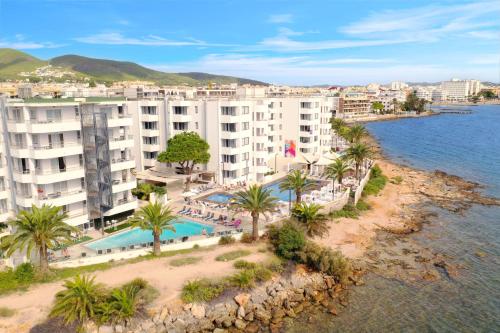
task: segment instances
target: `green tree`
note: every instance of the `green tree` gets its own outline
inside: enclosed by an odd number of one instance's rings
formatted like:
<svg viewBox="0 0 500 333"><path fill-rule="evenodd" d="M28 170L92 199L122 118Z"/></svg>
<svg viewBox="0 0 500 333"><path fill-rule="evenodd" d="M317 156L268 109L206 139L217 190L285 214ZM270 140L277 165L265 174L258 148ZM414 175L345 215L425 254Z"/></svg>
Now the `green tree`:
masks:
<svg viewBox="0 0 500 333"><path fill-rule="evenodd" d="M67 218L67 214L62 212L61 208L48 205L44 205L40 207L33 205L30 211L26 210L20 211L13 220L8 221L15 233L1 238L0 248L5 251L7 256L11 256L16 250L25 251L29 259L35 249L39 257L39 265L42 275L46 274L48 270L48 250L55 248L59 245L72 239L71 234L78 232L78 229L63 222Z"/></svg>
<svg viewBox="0 0 500 333"><path fill-rule="evenodd" d="M347 172L351 169L349 164L343 159L341 158L337 158L333 163L328 166L326 170L326 174L332 179L333 185L336 179L339 184L342 184L343 179Z"/></svg>
<svg viewBox="0 0 500 333"><path fill-rule="evenodd" d="M235 194L235 199L234 208L244 210L250 213L252 217L252 226L253 228L252 237L255 242L259 238L258 229L258 223L260 214L265 214L274 210L277 204L277 198L272 196L271 195L271 189L266 189L261 185L252 185L246 190L240 191Z"/></svg>
<svg viewBox="0 0 500 333"><path fill-rule="evenodd" d="M152 203L151 202L147 205L142 207L134 213L133 217L130 220L132 228L138 227L144 230L148 230L152 232L154 241L153 242L153 253L155 256L160 255L160 237L164 229L165 230L170 230L175 232L175 227L172 225L176 217L172 212L171 208L158 202Z"/></svg>
<svg viewBox="0 0 500 333"><path fill-rule="evenodd" d="M158 155L158 161L164 163L178 163L183 170L184 174L188 176L186 179L186 185L185 190L189 192L189 187L191 180L190 176L196 164L207 164L210 158L208 143L195 132L182 132L184 133L177 134L167 142L167 149Z"/></svg>
<svg viewBox="0 0 500 333"><path fill-rule="evenodd" d="M280 184L280 190L282 191L291 190L295 191L296 195L296 204L301 203L301 196L303 192L313 189L315 185L315 182L307 178L307 175L303 174L300 170L293 170L292 172L288 173L286 177Z"/></svg>
<svg viewBox="0 0 500 333"><path fill-rule="evenodd" d="M89 85L89 87L93 88L96 87L96 84L94 80L90 80Z"/></svg>
<svg viewBox="0 0 500 333"><path fill-rule="evenodd" d="M65 289L57 293L55 303L50 313L50 317L61 317L66 324L77 323L81 332L85 324L90 320L94 319L98 310L99 304L105 296L105 290L103 285L95 282L95 277L83 276L77 275L74 279L65 281L64 285Z"/></svg>
<svg viewBox="0 0 500 333"><path fill-rule="evenodd" d="M393 107L393 113L396 114L398 112L400 108L400 104L396 98L393 98L392 103L391 103Z"/></svg>
<svg viewBox="0 0 500 333"><path fill-rule="evenodd" d="M319 211L324 208L321 205L312 203L311 204L301 203L296 205L293 210L292 215L305 229L308 236L311 237L317 236L322 237L328 232L327 217Z"/></svg>
<svg viewBox="0 0 500 333"><path fill-rule="evenodd" d="M137 309L138 303L138 295L139 289L134 286L129 286L113 290L108 301L111 307L112 320L115 322L126 322L132 318L135 314Z"/></svg>
<svg viewBox="0 0 500 333"><path fill-rule="evenodd" d="M376 101L372 103L372 110L373 110L378 113L381 113L383 111L384 107L383 103L380 102L380 101Z"/></svg>
<svg viewBox="0 0 500 333"><path fill-rule="evenodd" d="M336 136L336 149L337 147L337 138L341 138L346 139L347 139L348 128L344 120L340 118L331 118L330 122L332 127L332 130L335 132Z"/></svg>
<svg viewBox="0 0 500 333"><path fill-rule="evenodd" d="M363 125L358 125L353 126L349 128L347 135L348 138L351 143L359 143L368 133L366 129Z"/></svg>
<svg viewBox="0 0 500 333"><path fill-rule="evenodd" d="M354 161L355 165L355 173L356 179L359 179L359 174L360 168L364 161L372 155L371 149L366 145L362 143L356 143L347 149L345 154L346 158L350 159L350 160Z"/></svg>

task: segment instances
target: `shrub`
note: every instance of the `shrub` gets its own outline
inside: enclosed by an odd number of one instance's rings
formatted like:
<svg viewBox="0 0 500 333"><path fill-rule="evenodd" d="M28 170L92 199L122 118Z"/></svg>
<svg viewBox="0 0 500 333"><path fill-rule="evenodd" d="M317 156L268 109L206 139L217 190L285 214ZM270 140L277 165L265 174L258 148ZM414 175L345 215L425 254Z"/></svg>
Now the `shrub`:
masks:
<svg viewBox="0 0 500 333"><path fill-rule="evenodd" d="M170 265L176 267L177 267L194 264L199 262L203 259L200 257L188 257L184 258L174 259L170 261Z"/></svg>
<svg viewBox="0 0 500 333"><path fill-rule="evenodd" d="M273 257L267 260L264 264L264 266L273 272L280 273L282 273L284 270L284 263L280 258L273 256Z"/></svg>
<svg viewBox="0 0 500 333"><path fill-rule="evenodd" d="M35 270L34 266L30 263L24 263L20 265L15 269L14 274L16 280L22 283L28 283L32 281L33 281L35 274Z"/></svg>
<svg viewBox="0 0 500 333"><path fill-rule="evenodd" d="M229 261L242 257L247 256L251 254L251 252L247 250L234 250L236 251L231 251L224 254L220 255L215 258L216 261Z"/></svg>
<svg viewBox="0 0 500 333"><path fill-rule="evenodd" d="M271 279L273 274L273 272L269 269L265 267L262 265L257 265L253 270L254 277L256 281L261 282L267 281Z"/></svg>
<svg viewBox="0 0 500 333"><path fill-rule="evenodd" d="M250 262L243 260L238 260L234 262L233 266L238 269L252 269L258 266L256 265L258 264L251 262Z"/></svg>
<svg viewBox="0 0 500 333"><path fill-rule="evenodd" d="M337 282L346 283L348 278L351 273L351 268L348 260L338 251L333 251L329 248L323 247L309 241L298 255L300 261L313 269L324 273L334 277Z"/></svg>
<svg viewBox="0 0 500 333"><path fill-rule="evenodd" d="M369 181L367 182L363 191L363 195L375 195L379 193L385 186L387 181L387 177L383 174L381 168L377 165L376 165L372 168Z"/></svg>
<svg viewBox="0 0 500 333"><path fill-rule="evenodd" d="M14 309L12 309L5 307L0 307L0 318L5 318L13 316L16 312Z"/></svg>
<svg viewBox="0 0 500 333"><path fill-rule="evenodd" d="M351 204L347 204L341 209L336 211L332 211L327 215L332 218L349 218L356 219L359 217L359 213L356 208L352 205Z"/></svg>
<svg viewBox="0 0 500 333"><path fill-rule="evenodd" d="M225 287L223 283L219 282L212 281L207 279L201 279L188 282L182 289L181 298L184 302L188 303L197 302L207 302L217 297L224 291Z"/></svg>
<svg viewBox="0 0 500 333"><path fill-rule="evenodd" d="M248 244L253 242L253 237L250 233L244 232L241 237L240 241L243 243L248 243Z"/></svg>
<svg viewBox="0 0 500 333"><path fill-rule="evenodd" d="M393 184L394 184L398 185L402 183L403 179L401 176L394 176L396 177L392 177L389 181Z"/></svg>
<svg viewBox="0 0 500 333"><path fill-rule="evenodd" d="M222 236L219 240L219 245L227 245L232 244L236 242L235 238L231 236Z"/></svg>
<svg viewBox="0 0 500 333"><path fill-rule="evenodd" d="M300 251L304 246L306 241L304 232L302 228L296 223L291 221L287 221L281 228L274 226L271 227L269 233L270 240L274 247L277 254L282 257L288 259L293 259L295 256L297 251Z"/></svg>
<svg viewBox="0 0 500 333"><path fill-rule="evenodd" d="M255 273L253 270L247 269L248 270L243 270L235 274L228 278L230 285L243 289L245 289L252 288L255 284Z"/></svg>
<svg viewBox="0 0 500 333"><path fill-rule="evenodd" d="M357 204L356 205L356 209L359 211L366 211L370 209L371 209L371 207L368 203L363 200L359 200Z"/></svg>

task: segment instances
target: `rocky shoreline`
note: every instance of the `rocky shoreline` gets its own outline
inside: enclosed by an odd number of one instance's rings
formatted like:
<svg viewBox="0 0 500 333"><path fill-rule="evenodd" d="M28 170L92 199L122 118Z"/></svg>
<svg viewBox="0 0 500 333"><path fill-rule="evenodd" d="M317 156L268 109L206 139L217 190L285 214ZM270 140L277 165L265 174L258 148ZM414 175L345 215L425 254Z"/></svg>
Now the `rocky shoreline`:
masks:
<svg viewBox="0 0 500 333"><path fill-rule="evenodd" d="M333 315L337 315L338 308L347 306L346 287L336 283L333 277L320 273L308 271L305 267L300 265L292 267L292 272L277 277L250 290L232 295L223 295L209 303L192 303L174 306L166 306L152 311L142 318L134 319L125 326L120 325L113 327L109 326L89 328L89 332L98 332L102 333L113 332L129 333L184 332L194 333L209 332L279 332L286 318L294 318L302 312L314 306L320 306ZM362 284L361 271L355 271L350 280L350 284L357 285Z"/></svg>

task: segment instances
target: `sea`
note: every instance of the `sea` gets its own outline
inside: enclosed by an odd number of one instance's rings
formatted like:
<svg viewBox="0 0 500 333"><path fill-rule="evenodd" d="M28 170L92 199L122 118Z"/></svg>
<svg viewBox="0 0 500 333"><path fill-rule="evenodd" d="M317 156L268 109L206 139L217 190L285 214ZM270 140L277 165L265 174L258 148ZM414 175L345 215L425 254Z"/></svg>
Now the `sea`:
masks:
<svg viewBox="0 0 500 333"><path fill-rule="evenodd" d="M299 318L284 329L289 332L494 332L500 332L500 207L487 207L475 205L462 215L439 210L437 216L419 232L410 235L411 241L434 252L442 253L452 262L461 266L458 275L452 278L445 277L433 282L416 281L408 282L372 273L364 277L365 285L353 288L350 292L348 305L335 317L322 311L306 314L309 318ZM396 162L419 169L428 171L441 170L484 185L483 191L485 195L500 197L500 105L454 106L456 110L471 110L471 114L442 114L436 116L367 123L366 127L379 142L386 156Z"/></svg>

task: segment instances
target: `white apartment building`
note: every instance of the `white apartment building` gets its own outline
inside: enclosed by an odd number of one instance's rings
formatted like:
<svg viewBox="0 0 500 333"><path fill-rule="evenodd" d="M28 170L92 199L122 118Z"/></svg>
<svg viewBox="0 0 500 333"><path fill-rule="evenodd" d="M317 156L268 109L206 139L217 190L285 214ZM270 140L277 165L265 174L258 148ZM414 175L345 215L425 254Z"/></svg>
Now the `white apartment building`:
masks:
<svg viewBox="0 0 500 333"><path fill-rule="evenodd" d="M415 91L416 97L420 99L424 99L427 101L431 101L432 99L432 95L433 89L426 87L417 87Z"/></svg>
<svg viewBox="0 0 500 333"><path fill-rule="evenodd" d="M476 80L465 80L453 79L449 81L443 81L441 84L441 90L445 91L447 96L447 101L466 101L470 97L479 93L481 89L481 85L480 81Z"/></svg>
<svg viewBox="0 0 500 333"><path fill-rule="evenodd" d="M96 99L0 99L2 119L2 141L1 149L3 163L0 169L0 208L0 218L8 209L12 213L28 209L33 205L39 206L46 204L62 207L69 217L66 223L83 228L93 227L95 219L105 218L136 209L137 203L130 191L137 186L132 171L135 167L133 152L134 143L131 130L133 119L124 100Z"/></svg>
<svg viewBox="0 0 500 333"><path fill-rule="evenodd" d="M238 88L235 97L206 96L191 98L172 97L159 100L128 102L129 109L134 110L134 134L136 143L135 152L137 168L141 171L157 165L156 159L159 153L165 149L167 140L177 134L186 131L194 131L207 141L210 146L211 158L207 166L199 166L200 171L206 170L214 172L218 183L225 184L241 181L263 181L265 174L275 169L275 159L285 157L285 147L295 147L296 154L300 153L309 156L318 156L331 150L331 126L329 122L331 117L335 98L322 96L305 96L267 97L264 88ZM292 159L290 149L287 149L287 156Z"/></svg>
<svg viewBox="0 0 500 333"><path fill-rule="evenodd" d="M404 83L406 82L397 81L393 81L395 82L391 82L391 90L403 90L407 88L408 88L408 84Z"/></svg>

